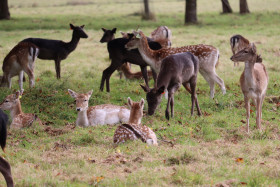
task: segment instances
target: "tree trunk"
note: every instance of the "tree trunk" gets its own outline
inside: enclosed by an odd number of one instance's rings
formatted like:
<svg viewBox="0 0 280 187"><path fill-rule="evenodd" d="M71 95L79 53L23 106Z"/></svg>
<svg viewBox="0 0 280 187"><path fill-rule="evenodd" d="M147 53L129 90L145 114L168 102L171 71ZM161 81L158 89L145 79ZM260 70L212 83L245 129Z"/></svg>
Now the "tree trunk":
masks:
<svg viewBox="0 0 280 187"><path fill-rule="evenodd" d="M222 2L223 13L222 11L223 14L229 13L232 13L232 9L228 1L229 0L221 0Z"/></svg>
<svg viewBox="0 0 280 187"><path fill-rule="evenodd" d="M149 20L153 20L154 19L154 15L150 12L149 4L149 0L144 0L144 16L143 14L142 19Z"/></svg>
<svg viewBox="0 0 280 187"><path fill-rule="evenodd" d="M8 0L0 0L0 19L10 19L10 14L8 6Z"/></svg>
<svg viewBox="0 0 280 187"><path fill-rule="evenodd" d="M197 23L197 11L196 0L186 0L186 4L185 17L185 24L190 23Z"/></svg>
<svg viewBox="0 0 280 187"><path fill-rule="evenodd" d="M240 14L243 14L250 13L247 2L247 0L240 0Z"/></svg>

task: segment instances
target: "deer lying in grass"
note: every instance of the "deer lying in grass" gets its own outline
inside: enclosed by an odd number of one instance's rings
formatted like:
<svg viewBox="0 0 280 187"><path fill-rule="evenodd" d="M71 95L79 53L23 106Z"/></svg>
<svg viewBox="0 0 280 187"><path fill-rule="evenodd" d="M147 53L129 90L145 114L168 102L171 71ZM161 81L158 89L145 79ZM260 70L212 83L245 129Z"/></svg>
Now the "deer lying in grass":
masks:
<svg viewBox="0 0 280 187"><path fill-rule="evenodd" d="M142 79L143 77L142 73L140 72L134 72L136 73L131 72L131 68L129 63L124 63L120 68L120 69L124 74L124 76L128 79ZM148 75L149 80L152 76L152 71L147 71Z"/></svg>
<svg viewBox="0 0 280 187"><path fill-rule="evenodd" d="M37 115L30 113L23 113L22 109L21 108L21 104L20 99L23 93L23 89L22 91L18 91L14 94L9 95L4 99L2 103L0 103L0 109L7 110L9 110L11 115L12 121L10 128L18 129L31 126L32 125L34 121L39 120L37 117Z"/></svg>
<svg viewBox="0 0 280 187"><path fill-rule="evenodd" d="M61 69L60 65L61 61L62 60L66 59L69 54L76 49L77 46L80 39L81 38L88 38L88 36L83 29L85 25L79 26L75 26L71 24L70 25L70 29L73 30L72 38L70 42L66 42L59 40L55 40L36 38L28 38L23 40L23 42L30 42L34 44L39 47L40 51L38 58L40 59L47 60L54 60L55 62L55 66L57 79L60 79L61 77L60 73Z"/></svg>
<svg viewBox="0 0 280 187"><path fill-rule="evenodd" d="M233 55L234 55L240 51L241 50L249 46L250 42L247 39L240 35L235 35L230 38L230 43ZM234 66L238 66L239 64L239 62L238 61L234 61Z"/></svg>
<svg viewBox="0 0 280 187"><path fill-rule="evenodd" d="M88 92L85 94L80 94L68 89L68 91L71 97L75 98L76 102L76 109L78 112L78 116L76 121L76 125L85 127L89 126L104 125L109 124L124 123L128 122L130 113L130 110L122 106L113 105L109 104L98 105L96 106L88 107L88 103L90 98L92 94L92 90Z"/></svg>
<svg viewBox="0 0 280 187"><path fill-rule="evenodd" d="M133 102L129 97L128 100L128 104L130 107L130 116L128 124L123 124L119 126L116 130L114 134L114 143L116 144L123 143L129 140L134 140L139 139L143 142L152 145L158 145L157 140L157 138L155 134L150 128L146 126L141 124L141 120L143 116L144 98L143 100L142 98L140 102Z"/></svg>
<svg viewBox="0 0 280 187"><path fill-rule="evenodd" d="M3 151L5 150L7 135L7 127L8 117L1 109L0 111L0 145ZM3 158L0 155L0 171L4 177L6 181L7 187L12 187L14 186L13 182L13 178L12 177L10 164Z"/></svg>
<svg viewBox="0 0 280 187"><path fill-rule="evenodd" d="M11 88L12 83L11 78L17 75L19 76L19 85L21 91L23 88L23 78L24 72L28 75L29 79L29 86L30 88L34 87L35 83L34 76L34 72L35 60L38 55L39 51L39 48L35 45L29 42L22 42L18 44L8 53L3 62L2 71L3 69L3 75L1 83L1 87L7 86L7 87Z"/></svg>
<svg viewBox="0 0 280 187"><path fill-rule="evenodd" d="M173 54L185 52L190 52L199 58L199 71L204 78L210 85L210 94L211 98L214 98L215 86L215 81L219 85L224 95L226 93L226 89L223 80L216 74L215 70L215 66L217 65L219 57L219 50L214 47L210 45L205 45L203 44L187 46L175 48L165 48L158 50L152 50L147 44L147 39L141 30L140 32L135 32L135 35L139 34L140 38L135 37L126 44L126 48L129 50L133 49L138 48L140 53L145 61L149 64L156 73L159 73L160 71L162 60L166 57Z"/></svg>
<svg viewBox="0 0 280 187"><path fill-rule="evenodd" d="M128 62L132 63L133 64L139 65L146 84L148 87L148 83L147 68L148 64L144 61L139 52L136 48L136 50L127 51L125 48L125 44L130 40L125 38L120 38L114 39L110 41L104 39L104 35L107 33L103 30L104 34L101 40L100 41L101 43L105 42L109 42L107 44L107 49L109 53L109 57L111 60L111 65L103 71L103 73L100 86L100 90L103 91L105 82L106 80L106 91L110 93L110 86L109 84L110 78L113 72L120 67L123 63ZM160 44L156 42L149 42L148 44L151 48L156 50L161 48ZM156 78L156 74L154 72L153 74L154 78Z"/></svg>
<svg viewBox="0 0 280 187"><path fill-rule="evenodd" d="M247 116L247 131L249 134L249 129L250 107L250 98L256 103L256 120L257 128L261 130L261 125L262 107L266 92L268 83L268 76L265 67L262 63L256 63L258 62L262 62L262 58L257 54L257 50L255 45L252 42L250 45L237 53L231 57L231 61L241 61L245 62L245 67L243 72L240 78L240 83L241 87L244 97L245 105Z"/></svg>
<svg viewBox="0 0 280 187"><path fill-rule="evenodd" d="M142 89L147 93L146 97L148 102L148 114L153 115L158 105L161 102L162 96L166 88L168 91L168 99L167 106L165 114L166 117L169 121L169 106L171 106L171 117L175 116L174 115L174 94L180 87L183 84L187 91L191 93L192 106L191 109L191 115L193 115L194 107L195 102L198 114L201 115L201 113L198 102L196 94L196 87L197 75L199 67L199 62L198 58L191 53L187 52L183 53L180 53L169 56L162 60L162 65L158 77L156 85L157 87L150 89L146 87L141 85ZM188 84L190 84L190 89L188 88Z"/></svg>

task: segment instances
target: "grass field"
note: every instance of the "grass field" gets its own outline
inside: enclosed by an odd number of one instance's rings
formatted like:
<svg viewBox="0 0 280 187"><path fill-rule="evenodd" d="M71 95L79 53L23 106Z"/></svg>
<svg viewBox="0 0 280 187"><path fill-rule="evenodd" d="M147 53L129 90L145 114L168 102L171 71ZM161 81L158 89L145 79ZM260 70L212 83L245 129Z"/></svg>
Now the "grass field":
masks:
<svg viewBox="0 0 280 187"><path fill-rule="evenodd" d="M280 186L280 130L279 106L280 100L279 76L280 38L280 0L248 0L251 15L238 15L238 1L229 0L235 13L228 15L221 15L221 1L198 0L198 15L199 23L195 25L183 26L185 1L153 0L150 6L156 15L156 21L141 21L139 14L142 10L142 3L138 1L115 1L111 0L101 1L94 0L82 1L63 0L59 1L49 1L15 0L9 2L12 19L8 21L0 21L0 60L4 58L11 48L21 40L28 37L35 37L70 40L72 34L69 28L69 23L80 25L85 24L85 29L89 36L89 39L81 39L77 48L66 60L62 61L62 77L60 81L55 78L54 62L37 60L35 72L36 80L35 89L29 90L28 83L24 83L25 93L21 100L23 111L27 113L36 113L45 125L41 126L37 124L29 128L20 130L9 130L6 152L0 154L10 162L16 186L177 186L212 186L216 184L227 183L233 186ZM117 27L119 31L130 31L139 26L147 35L160 25L167 25L173 32L173 46L203 43L212 45L220 49L220 63L217 69L218 75L226 82L227 94L223 96L220 89L216 84L216 94L214 100L210 99L209 86L200 74L197 83L199 101L203 116L190 116L191 96L182 88L175 94L175 117L169 121L165 120L164 113L166 102L165 98L154 116L144 116L142 122L153 129L158 136L159 140L163 139L172 143L160 141L158 147L151 147L139 141L126 143L117 147L113 146L113 136L116 126L104 126L84 128L75 127L76 113L74 99L67 94L68 88L81 93L93 89L90 105L109 103L121 105L125 105L129 96L136 102L146 97L139 85L142 81L119 80L118 73L114 73L111 78L111 93L99 92L102 71L110 65L106 45L98 43L103 33L101 27L110 29ZM246 120L243 98L239 84L239 78L244 66L242 62L238 68L233 68L229 38L235 34L241 34L257 45L258 51L262 56L269 75L269 84L266 99L263 106L262 131L255 130L255 107L251 107L250 134L246 134L244 121ZM18 89L17 78L13 78L13 89L0 88L0 102L8 95ZM4 179L0 175L0 187L5 185ZM133 71L139 71L138 66L133 66Z"/></svg>

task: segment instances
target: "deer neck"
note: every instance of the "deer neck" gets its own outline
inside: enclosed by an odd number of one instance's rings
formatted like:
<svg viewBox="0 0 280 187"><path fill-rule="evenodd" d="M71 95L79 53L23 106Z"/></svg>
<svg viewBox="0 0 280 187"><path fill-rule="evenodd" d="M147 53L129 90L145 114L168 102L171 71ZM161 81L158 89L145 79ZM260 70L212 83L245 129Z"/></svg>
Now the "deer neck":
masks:
<svg viewBox="0 0 280 187"><path fill-rule="evenodd" d="M133 115L133 113L131 113L129 120L129 124L137 124L137 125L141 124L141 121L142 117L140 117L140 118Z"/></svg>
<svg viewBox="0 0 280 187"><path fill-rule="evenodd" d="M255 62L251 62L247 61L245 62L244 75L244 76L249 88L253 88L255 84L254 66Z"/></svg>
<svg viewBox="0 0 280 187"><path fill-rule="evenodd" d="M81 38L77 36L73 33L75 32L73 32L71 41L66 44L67 48L67 49L69 53L75 50L77 46L80 39Z"/></svg>
<svg viewBox="0 0 280 187"><path fill-rule="evenodd" d="M87 110L81 111L78 113L78 116L76 121L76 125L79 126L89 126L89 122L87 114L88 108Z"/></svg>
<svg viewBox="0 0 280 187"><path fill-rule="evenodd" d="M21 104L19 100L18 102L16 102L15 106L11 109L10 114L12 119L16 116L23 113L21 108Z"/></svg>

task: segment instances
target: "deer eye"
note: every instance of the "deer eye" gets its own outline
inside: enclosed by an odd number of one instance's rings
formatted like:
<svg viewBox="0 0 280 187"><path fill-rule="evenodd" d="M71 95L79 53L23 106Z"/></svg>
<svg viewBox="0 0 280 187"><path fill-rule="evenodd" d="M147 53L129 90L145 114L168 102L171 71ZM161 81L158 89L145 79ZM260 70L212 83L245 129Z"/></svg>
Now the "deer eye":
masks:
<svg viewBox="0 0 280 187"><path fill-rule="evenodd" d="M10 102L7 100L5 100L5 102Z"/></svg>
<svg viewBox="0 0 280 187"><path fill-rule="evenodd" d="M244 51L244 53L248 53L248 51Z"/></svg>
<svg viewBox="0 0 280 187"><path fill-rule="evenodd" d="M87 100L84 100L85 103Z"/></svg>

